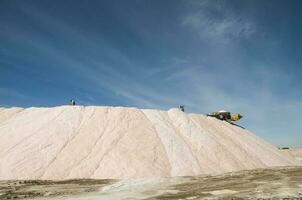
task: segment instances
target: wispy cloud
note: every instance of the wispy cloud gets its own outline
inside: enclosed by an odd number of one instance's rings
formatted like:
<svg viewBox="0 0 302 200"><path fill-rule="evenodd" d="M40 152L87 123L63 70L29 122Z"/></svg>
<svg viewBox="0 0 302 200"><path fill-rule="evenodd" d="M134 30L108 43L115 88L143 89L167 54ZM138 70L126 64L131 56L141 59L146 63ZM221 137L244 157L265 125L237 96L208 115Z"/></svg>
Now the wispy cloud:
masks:
<svg viewBox="0 0 302 200"><path fill-rule="evenodd" d="M0 97L3 96L1 97L6 97L20 99L25 99L30 97L20 92L10 88L0 88Z"/></svg>
<svg viewBox="0 0 302 200"><path fill-rule="evenodd" d="M87 85L95 85L90 90L100 94L103 88L122 99L128 101L131 105L135 105L140 107L159 108L166 108L162 105L172 105L178 102L175 98L171 98L170 95L159 91L151 86L132 77L140 75L138 70L141 66L136 66L129 58L118 49L113 47L111 44L98 38L85 36L85 34L73 27L40 10L33 6L22 5L19 9L27 16L34 20L39 24L42 24L45 29L50 32L56 31L64 38L75 41L79 44L83 45L82 48L89 51L84 54L79 55L78 49L71 49L65 46L61 47L54 44L48 43L41 39L22 34L18 34L11 36L6 36L12 40L25 41L28 48L35 50L38 54L46 57L54 62L51 67L59 69L64 69L68 71L72 74L76 74L81 77L81 82L91 83ZM158 67L159 71L150 70L148 77L161 73L163 69ZM94 101L87 100L83 100L83 97L78 100L86 104L90 104ZM111 64L104 61L109 59L119 62L115 64ZM182 60L176 60L172 62L185 62ZM166 70L172 69L168 66ZM106 51L106 55L101 53Z"/></svg>
<svg viewBox="0 0 302 200"><path fill-rule="evenodd" d="M183 19L182 24L183 26L190 27L196 31L202 38L207 39L213 39L212 42L222 42L226 43L233 39L238 39L238 37L248 38L250 36L256 31L254 24L250 21L240 16L236 15L229 10L225 9L227 2L225 1L215 1L201 1L190 2L195 8L190 11Z"/></svg>
<svg viewBox="0 0 302 200"><path fill-rule="evenodd" d="M32 96L30 96L12 88L2 88L4 87L0 88L0 98L3 103L3 101L8 102L12 102L10 103L4 103L4 104L0 102L0 107L7 107L16 106L15 102L30 101L34 100L36 99Z"/></svg>

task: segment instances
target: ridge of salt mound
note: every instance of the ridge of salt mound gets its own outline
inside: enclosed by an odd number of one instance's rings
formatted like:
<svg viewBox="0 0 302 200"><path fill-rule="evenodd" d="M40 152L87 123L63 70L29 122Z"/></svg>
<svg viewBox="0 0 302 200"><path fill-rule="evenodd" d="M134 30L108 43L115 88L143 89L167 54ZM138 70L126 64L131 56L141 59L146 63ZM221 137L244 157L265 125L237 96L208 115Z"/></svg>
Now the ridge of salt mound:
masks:
<svg viewBox="0 0 302 200"><path fill-rule="evenodd" d="M51 108L0 108L0 179L65 179L80 178L119 179L153 177L184 176L206 174L218 174L233 171L280 166L300 165L301 163L289 155L281 153L277 148L261 139L249 131L217 119L197 114L184 113L177 109L171 109L167 111L119 107L73 106L62 106Z"/></svg>

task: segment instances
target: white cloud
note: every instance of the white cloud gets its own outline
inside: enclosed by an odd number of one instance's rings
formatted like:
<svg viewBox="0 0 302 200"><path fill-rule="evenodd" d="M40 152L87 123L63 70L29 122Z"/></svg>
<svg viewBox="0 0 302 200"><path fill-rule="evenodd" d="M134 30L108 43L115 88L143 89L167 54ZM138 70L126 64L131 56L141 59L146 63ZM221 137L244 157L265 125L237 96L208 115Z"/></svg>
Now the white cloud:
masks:
<svg viewBox="0 0 302 200"><path fill-rule="evenodd" d="M187 15L183 18L182 23L183 26L190 27L198 33L202 38L215 40L217 42L221 42L225 43L235 38L235 39L239 37L246 38L250 37L256 30L256 29L253 23L247 19L233 13L222 5L221 1L204 1L198 4L195 3L193 4L195 8L192 8Z"/></svg>

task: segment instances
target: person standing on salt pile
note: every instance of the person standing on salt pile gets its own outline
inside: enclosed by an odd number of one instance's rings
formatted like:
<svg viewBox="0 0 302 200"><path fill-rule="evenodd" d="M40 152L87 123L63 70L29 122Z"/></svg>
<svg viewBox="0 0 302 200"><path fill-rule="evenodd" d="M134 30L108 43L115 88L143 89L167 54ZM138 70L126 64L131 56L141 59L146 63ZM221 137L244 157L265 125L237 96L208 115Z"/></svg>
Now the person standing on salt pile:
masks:
<svg viewBox="0 0 302 200"><path fill-rule="evenodd" d="M74 106L75 104L75 102L72 98L70 101L70 105Z"/></svg>

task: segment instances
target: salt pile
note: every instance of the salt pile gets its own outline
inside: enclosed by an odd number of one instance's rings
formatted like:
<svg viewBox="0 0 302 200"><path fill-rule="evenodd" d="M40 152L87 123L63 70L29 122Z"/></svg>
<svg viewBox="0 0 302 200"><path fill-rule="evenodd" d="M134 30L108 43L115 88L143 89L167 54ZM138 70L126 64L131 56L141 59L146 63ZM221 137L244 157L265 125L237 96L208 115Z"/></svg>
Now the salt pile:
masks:
<svg viewBox="0 0 302 200"><path fill-rule="evenodd" d="M263 168L277 166L285 166L300 165L299 161L288 155L282 153L274 146L266 142L247 130L216 119L197 114L185 113L177 109L166 111L119 107L69 106L61 106L52 108L0 108L0 179L60 179L83 178L116 178L120 179L152 177L183 176L205 174L216 174L247 169Z"/></svg>

